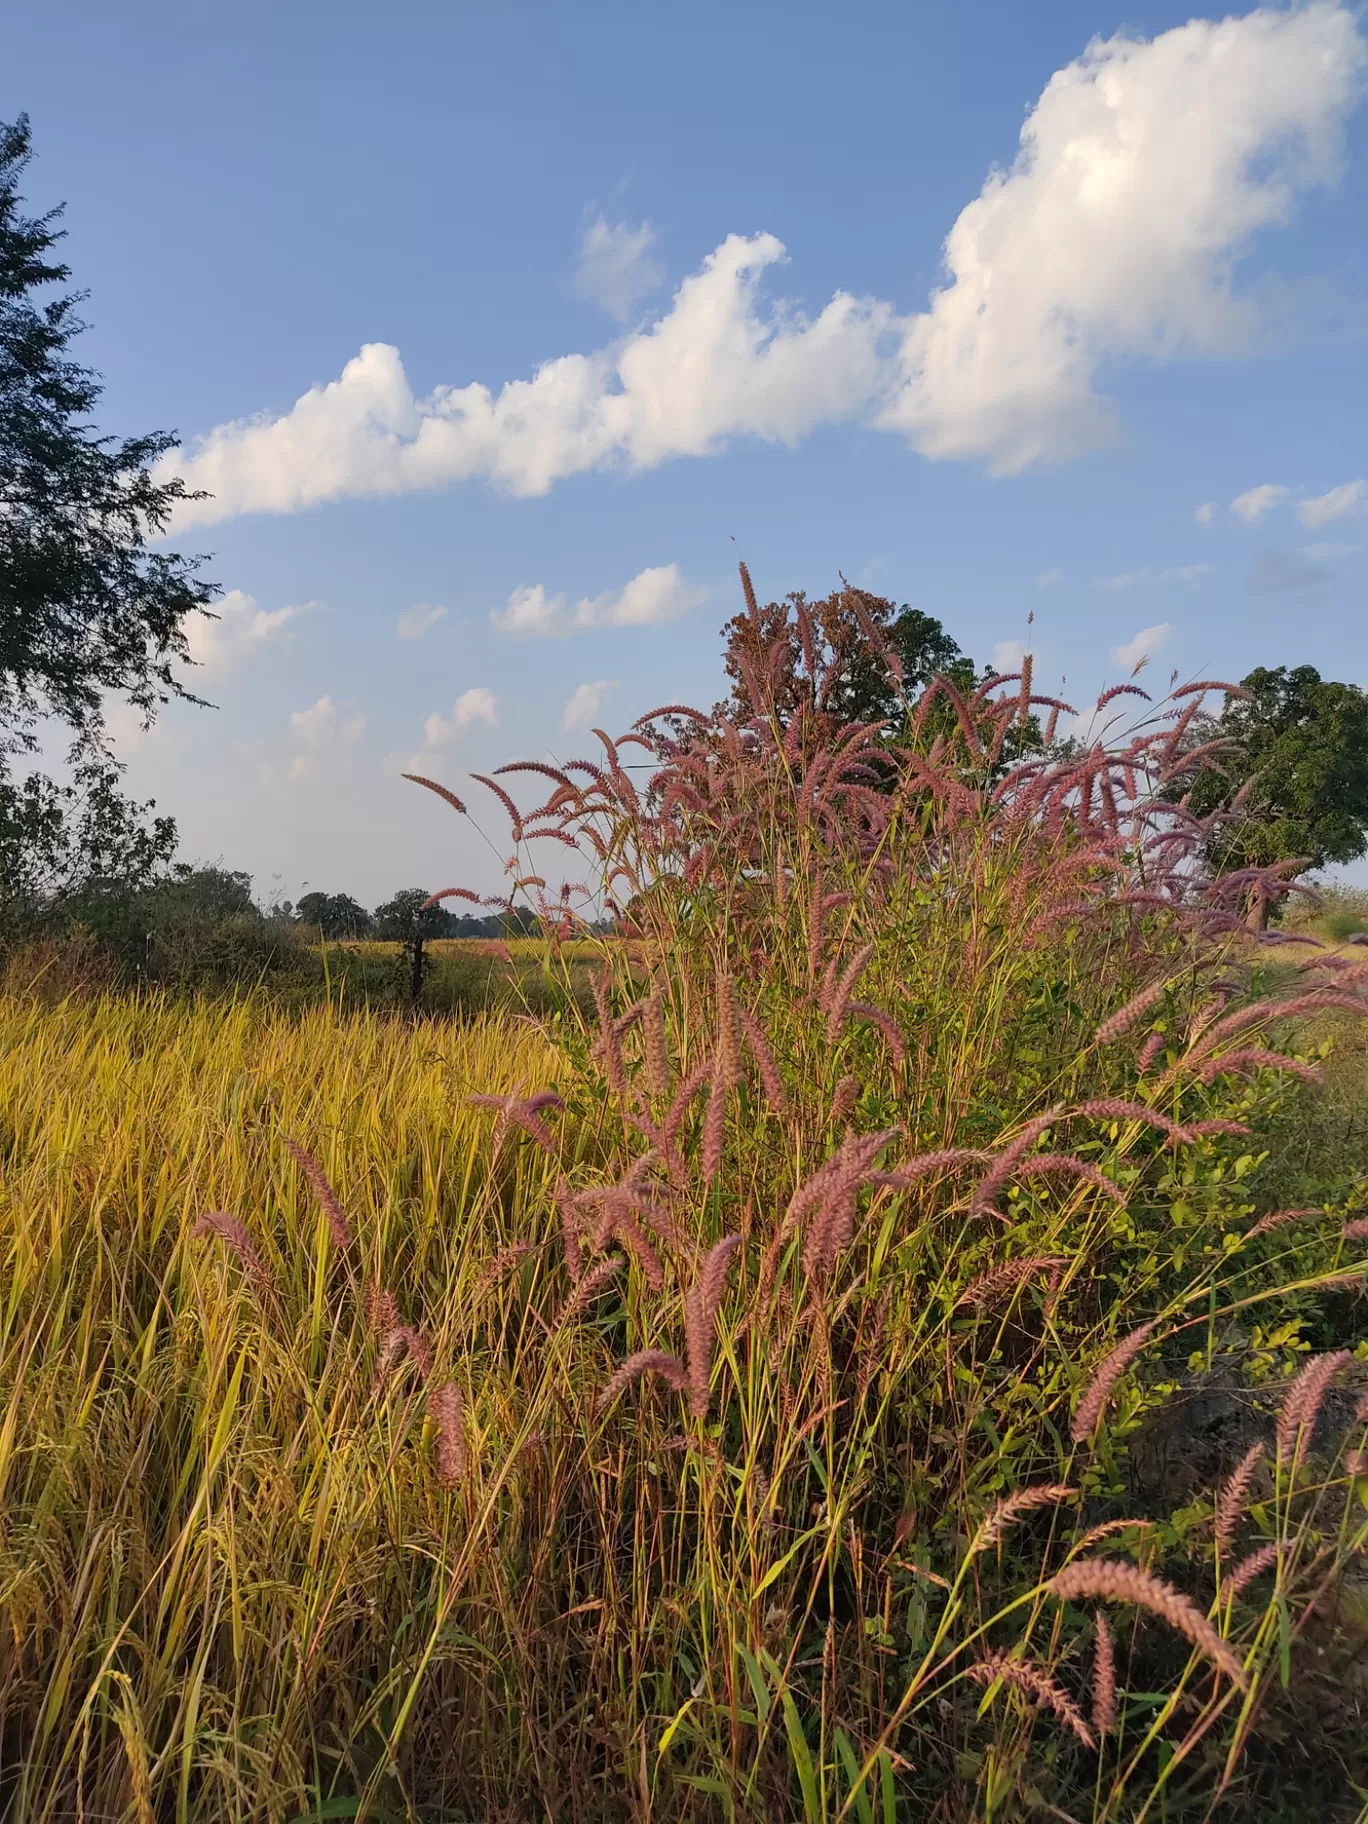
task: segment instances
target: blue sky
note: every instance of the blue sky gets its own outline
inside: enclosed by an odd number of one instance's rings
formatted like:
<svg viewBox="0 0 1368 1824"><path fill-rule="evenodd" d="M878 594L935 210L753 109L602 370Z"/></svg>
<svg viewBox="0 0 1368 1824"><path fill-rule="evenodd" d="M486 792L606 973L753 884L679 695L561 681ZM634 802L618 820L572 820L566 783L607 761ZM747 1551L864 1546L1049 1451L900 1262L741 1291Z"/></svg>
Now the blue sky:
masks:
<svg viewBox="0 0 1368 1824"><path fill-rule="evenodd" d="M401 885L495 884L495 851L398 775L413 763L454 785L507 759L573 754L658 702L720 695L718 626L735 607L738 554L766 596L850 578L935 614L981 663L1034 646L1037 675L1080 703L1150 649L1154 675L1238 675L1257 664L1314 662L1328 675L1368 682L1364 603L1368 525L1367 39L1358 13L1330 2L1198 19L1166 4L1126 13L1094 4L560 6L68 4L8 20L0 118L33 117L32 204L67 200L68 256L89 298L83 356L106 375L105 428L180 432L179 469L214 493L173 543L212 554L224 618L196 635L211 711L175 706L148 736L113 714L131 788L178 817L187 853L250 869L264 894L325 886L373 903Z"/></svg>

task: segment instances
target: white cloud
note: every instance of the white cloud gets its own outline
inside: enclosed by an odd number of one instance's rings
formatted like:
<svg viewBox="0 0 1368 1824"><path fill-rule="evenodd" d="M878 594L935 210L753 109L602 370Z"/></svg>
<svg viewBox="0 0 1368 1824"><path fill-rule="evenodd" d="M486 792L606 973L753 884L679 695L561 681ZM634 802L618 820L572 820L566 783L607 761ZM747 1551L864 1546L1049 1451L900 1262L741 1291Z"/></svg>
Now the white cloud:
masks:
<svg viewBox="0 0 1368 1824"><path fill-rule="evenodd" d="M1368 480L1356 479L1332 488L1324 495L1302 501L1297 508L1303 525L1313 528L1332 522L1354 511L1368 502Z"/></svg>
<svg viewBox="0 0 1368 1824"><path fill-rule="evenodd" d="M1061 568L1055 568L1039 573L1035 578L1035 584L1037 588L1045 588L1053 586L1064 579L1065 571Z"/></svg>
<svg viewBox="0 0 1368 1824"><path fill-rule="evenodd" d="M548 595L544 585L520 586L510 593L506 606L489 614L495 630L514 637L560 637L601 628L658 625L673 620L705 600L708 592L688 585L676 564L643 569L617 592L578 600L571 608L562 593Z"/></svg>
<svg viewBox="0 0 1368 1824"><path fill-rule="evenodd" d="M566 705L563 715L563 727L568 731L592 725L599 715L606 700L619 686L617 680L599 680L580 684Z"/></svg>
<svg viewBox="0 0 1368 1824"><path fill-rule="evenodd" d="M1163 586L1194 582L1213 571L1213 565L1203 563L1158 570L1145 567L1107 579L1102 585L1110 590L1116 591L1138 586Z"/></svg>
<svg viewBox="0 0 1368 1824"><path fill-rule="evenodd" d="M450 720L438 713L429 714L424 723L424 747L428 750L436 750L448 745L461 733L478 723L493 729L498 726L499 720L497 700L493 691L486 687L469 688L455 701Z"/></svg>
<svg viewBox="0 0 1368 1824"><path fill-rule="evenodd" d="M649 255L656 236L646 222L635 228L625 223L609 224L601 214L584 232L579 252L574 287L576 294L596 303L621 323L629 319L637 305L661 284L665 269Z"/></svg>
<svg viewBox="0 0 1368 1824"><path fill-rule="evenodd" d="M1197 523L1204 527L1209 527L1213 522L1216 509L1216 502L1206 502L1195 509L1194 517Z"/></svg>
<svg viewBox="0 0 1368 1824"><path fill-rule="evenodd" d="M1284 503L1290 496L1291 490L1283 484L1261 484L1245 492L1232 500L1229 511L1251 525L1256 524L1266 512Z"/></svg>
<svg viewBox="0 0 1368 1824"><path fill-rule="evenodd" d="M1233 267L1255 232L1289 221L1298 192L1337 176L1345 117L1357 96L1368 51L1347 5L1317 0L1308 5L1182 25L1155 38L1098 41L1051 79L1022 127L1021 149L1009 172L995 171L945 240L946 283L922 314L900 318L892 304L838 292L815 319L760 299L761 276L785 257L773 234L730 235L680 287L660 319L603 350L559 357L495 392L482 384L446 385L415 399L395 347L368 343L332 383L312 387L289 411L226 423L163 468L215 497L181 506L176 529L251 511L291 512L337 498L396 494L480 477L527 497L586 470L651 468L676 457L716 454L738 435L792 443L823 423L854 419L899 432L929 458L983 458L999 474L1086 451L1112 434L1111 411L1094 386L1103 360L1225 354L1254 346L1258 307L1232 290Z"/></svg>
<svg viewBox="0 0 1368 1824"><path fill-rule="evenodd" d="M1113 648L1112 655L1113 662L1132 671L1144 661L1159 651L1167 641L1172 629L1170 623L1165 622L1140 630L1126 643Z"/></svg>
<svg viewBox="0 0 1368 1824"><path fill-rule="evenodd" d="M994 671L999 675L1003 676L1020 671L1027 649L1025 643L1019 640L997 642L993 648L992 663Z"/></svg>
<svg viewBox="0 0 1368 1824"><path fill-rule="evenodd" d="M509 382L496 394L482 384L440 387L421 401L414 398L395 347L368 343L334 382L310 389L288 413L219 426L187 457L167 464L215 497L181 507L176 528L253 511L289 512L343 497L396 494L482 476L521 496L540 495L565 476L606 467L650 468L676 456L713 454L738 433L792 443L817 425L858 414L873 400L886 378L879 345L894 318L890 306L838 294L814 321L779 307L762 315L758 299L761 274L785 256L773 235L731 236L680 286L669 311L652 326L592 355L569 355L545 363L531 380Z"/></svg>
<svg viewBox="0 0 1368 1824"><path fill-rule="evenodd" d="M321 606L315 601L268 611L261 610L253 596L236 589L227 592L214 606L215 620L195 613L185 624L190 657L209 676L225 674L256 652L279 640L291 622Z"/></svg>
<svg viewBox="0 0 1368 1824"><path fill-rule="evenodd" d="M360 736L366 727L366 716L360 713L347 714L345 706L335 703L330 695L324 694L308 707L292 713L290 719L292 732L296 741L308 747L317 749L331 744L352 745Z"/></svg>
<svg viewBox="0 0 1368 1824"><path fill-rule="evenodd" d="M910 327L903 353L906 386L882 422L904 430L922 452L935 457L982 456L999 473L1086 451L1111 437L1112 414L1093 386L1103 356L1163 358L1248 350L1257 326L1255 306L1231 293L1231 268L1254 232L1289 220L1296 191L1336 176L1345 117L1356 98L1366 49L1348 8L1318 0L1296 10L1261 8L1242 18L1189 22L1147 41L1121 36L1091 43L1082 57L1053 76L1021 129L1021 150L1009 171L992 173L978 198L964 209L944 244L948 282Z"/></svg>
<svg viewBox="0 0 1368 1824"><path fill-rule="evenodd" d="M1332 562L1354 554L1360 547L1349 543L1311 543L1301 548L1302 556L1317 564Z"/></svg>
<svg viewBox="0 0 1368 1824"><path fill-rule="evenodd" d="M498 721L496 698L490 689L483 687L475 687L465 691L456 701L453 712L455 726L459 730L478 722L493 728L497 727Z"/></svg>
<svg viewBox="0 0 1368 1824"><path fill-rule="evenodd" d="M444 606L419 604L403 611L397 616L396 629L399 638L410 641L420 639L446 616L448 611Z"/></svg>
<svg viewBox="0 0 1368 1824"><path fill-rule="evenodd" d="M358 712L348 713L348 706L336 702L326 693L308 707L290 713L291 736L296 746L302 750L293 755L289 775L296 780L313 777L319 755L328 748L352 746L359 738L366 728L366 716Z"/></svg>

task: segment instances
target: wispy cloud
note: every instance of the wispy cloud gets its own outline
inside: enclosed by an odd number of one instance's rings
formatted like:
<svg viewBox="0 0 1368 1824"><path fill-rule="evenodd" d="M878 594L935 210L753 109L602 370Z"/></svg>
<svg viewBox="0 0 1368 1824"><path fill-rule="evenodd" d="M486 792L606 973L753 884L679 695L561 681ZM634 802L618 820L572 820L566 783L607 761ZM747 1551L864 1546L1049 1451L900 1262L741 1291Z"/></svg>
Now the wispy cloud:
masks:
<svg viewBox="0 0 1368 1824"><path fill-rule="evenodd" d="M1035 587L1042 589L1052 587L1064 579L1066 572L1061 568L1053 568L1037 574L1035 578Z"/></svg>
<svg viewBox="0 0 1368 1824"><path fill-rule="evenodd" d="M1111 357L1163 360L1251 348L1258 330L1257 303L1231 288L1230 271L1255 232L1287 222L1298 193L1336 177L1346 115L1357 98L1368 54L1348 5L1320 1L1215 21L1193 20L1153 37L1097 40L1049 81L1024 122L1017 158L962 209L944 244L944 280L922 312L903 317L892 303L839 291L815 317L761 298L762 278L786 256L773 234L729 235L681 285L660 319L598 351L567 354L499 388L448 384L415 398L395 347L368 343L333 382L312 387L286 412L227 422L164 467L214 497L182 505L175 529L251 511L291 512L344 497L393 495L482 477L518 495L536 495L586 470L651 468L678 457L714 455L739 436L793 444L820 425L852 419L896 433L930 459L980 459L999 474L1081 454L1114 434L1112 410L1096 386L1099 365ZM642 230L604 226L597 243L607 273L634 273L649 249ZM622 306L634 280L599 290Z"/></svg>
<svg viewBox="0 0 1368 1824"><path fill-rule="evenodd" d="M499 632L512 637L561 637L605 628L661 625L676 618L705 600L708 592L688 585L676 564L643 569L618 591L582 598L570 606L562 593L549 594L542 584L520 586L511 592L505 607L490 612L491 625Z"/></svg>
<svg viewBox="0 0 1368 1824"><path fill-rule="evenodd" d="M1352 544L1325 542L1318 542L1301 547L1301 555L1313 563L1327 563L1337 561L1353 554L1361 548Z"/></svg>
<svg viewBox="0 0 1368 1824"><path fill-rule="evenodd" d="M1281 484L1265 483L1245 491L1231 502L1229 511L1250 525L1256 524L1270 510L1281 505L1291 497L1291 488Z"/></svg>
<svg viewBox="0 0 1368 1824"><path fill-rule="evenodd" d="M1027 649L1025 642L1018 640L998 641L993 648L992 663L994 671L999 675L1003 676L1020 671Z"/></svg>
<svg viewBox="0 0 1368 1824"><path fill-rule="evenodd" d="M571 731L590 726L594 723L608 697L619 688L618 680L599 680L580 684L574 692L565 707L562 720L564 729Z"/></svg>
<svg viewBox="0 0 1368 1824"><path fill-rule="evenodd" d="M624 222L611 224L600 214L585 230L579 250L574 285L576 294L596 303L620 322L627 322L640 302L658 287L664 278L664 268L650 254L656 238L648 223L633 227Z"/></svg>
<svg viewBox="0 0 1368 1824"><path fill-rule="evenodd" d="M1215 567L1209 564L1197 564L1164 569L1142 568L1106 579L1102 586L1110 590L1117 591L1143 586L1169 586L1177 584L1190 584L1211 573Z"/></svg>
<svg viewBox="0 0 1368 1824"><path fill-rule="evenodd" d="M1171 623L1164 622L1141 629L1127 642L1112 649L1112 661L1128 670L1133 670L1144 661L1156 654L1166 643L1172 631Z"/></svg>
<svg viewBox="0 0 1368 1824"><path fill-rule="evenodd" d="M397 616L396 629L399 638L409 641L420 639L443 619L447 617L448 611L444 606L419 604L403 611Z"/></svg>
<svg viewBox="0 0 1368 1824"><path fill-rule="evenodd" d="M1323 495L1301 501L1297 510L1302 523L1309 528L1315 528L1334 521L1368 505L1368 479L1355 479L1333 488Z"/></svg>
<svg viewBox="0 0 1368 1824"><path fill-rule="evenodd" d="M1195 509L1194 518L1198 524L1204 527L1209 527L1213 522L1216 510L1216 503L1209 501L1200 505Z"/></svg>

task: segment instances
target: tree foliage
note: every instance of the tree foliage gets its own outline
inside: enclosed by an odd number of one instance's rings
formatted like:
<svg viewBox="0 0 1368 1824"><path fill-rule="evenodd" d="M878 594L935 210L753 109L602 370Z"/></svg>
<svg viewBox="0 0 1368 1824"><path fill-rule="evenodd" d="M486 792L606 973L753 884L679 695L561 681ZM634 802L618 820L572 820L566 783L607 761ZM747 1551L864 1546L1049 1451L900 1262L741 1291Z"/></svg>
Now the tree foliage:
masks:
<svg viewBox="0 0 1368 1824"><path fill-rule="evenodd" d="M325 939L354 939L369 935L372 930L371 914L348 894L330 894L320 891L312 891L303 895L295 906L296 917L301 923L317 926Z"/></svg>
<svg viewBox="0 0 1368 1824"><path fill-rule="evenodd" d="M71 358L72 343L84 327L76 313L83 294L67 292L40 302L40 293L69 281L70 267L55 258L60 208L37 217L24 214L17 186L30 157L29 121L22 116L13 125L0 125L0 728L10 743L32 741L32 725L41 715L54 715L80 732L99 728L105 694L120 694L150 718L171 695L188 695L175 669L187 656L186 617L206 609L216 592L198 573L200 560L149 549L187 492L180 479L154 480L155 462L178 441L167 432L120 440L96 434L88 420L102 393L100 377Z"/></svg>
<svg viewBox="0 0 1368 1824"><path fill-rule="evenodd" d="M424 902L428 897L428 890L421 888L400 889L389 901L377 907L374 916L376 938L387 941L411 942L419 933L426 939L453 936L456 918L440 904L424 908Z"/></svg>
<svg viewBox="0 0 1368 1824"><path fill-rule="evenodd" d="M753 714L754 700L769 700L783 725L800 713L815 714L825 728L883 721L896 733L906 721L907 705L934 676L944 676L960 687L973 687L976 668L936 617L846 584L823 598L811 601L800 591L760 606L752 596L747 608L724 624L724 668L732 686L731 700L718 707L741 720Z"/></svg>
<svg viewBox="0 0 1368 1824"><path fill-rule="evenodd" d="M155 806L131 802L118 791L119 770L104 756L89 754L80 761L69 784L60 785L37 773L19 781L0 771L0 934L21 930L44 918L71 916L88 919L97 903L114 895L144 889L166 875L177 841L172 819L148 816Z"/></svg>
<svg viewBox="0 0 1368 1824"><path fill-rule="evenodd" d="M1368 852L1368 694L1358 686L1323 679L1313 666L1258 668L1241 681L1245 697L1230 699L1220 717L1193 732L1199 738L1229 743L1212 763L1195 775L1189 805L1200 817L1231 803L1239 813L1222 825L1210 858L1221 872L1298 858L1315 868L1356 860Z"/></svg>

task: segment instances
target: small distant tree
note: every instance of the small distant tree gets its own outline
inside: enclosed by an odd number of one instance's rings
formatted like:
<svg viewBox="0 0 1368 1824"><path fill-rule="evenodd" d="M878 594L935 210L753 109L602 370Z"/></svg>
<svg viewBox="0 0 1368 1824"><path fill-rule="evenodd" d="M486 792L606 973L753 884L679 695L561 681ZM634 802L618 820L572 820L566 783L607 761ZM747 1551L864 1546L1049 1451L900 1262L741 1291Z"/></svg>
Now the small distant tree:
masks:
<svg viewBox="0 0 1368 1824"><path fill-rule="evenodd" d="M385 941L409 942L417 932L427 939L446 937L456 921L441 904L423 909L423 902L429 897L426 888L401 889L388 901L377 907L374 916L374 936Z"/></svg>
<svg viewBox="0 0 1368 1824"><path fill-rule="evenodd" d="M1311 666L1258 668L1241 681L1247 698L1229 700L1222 714L1190 729L1189 741L1225 740L1231 747L1193 777L1189 805L1198 816L1210 815L1240 798L1239 815L1220 825L1209 852L1212 865L1222 873L1304 857L1307 869L1355 861L1368 852L1368 692L1355 685L1327 680ZM1266 917L1266 903L1260 895L1250 912L1257 923Z"/></svg>
<svg viewBox="0 0 1368 1824"><path fill-rule="evenodd" d="M366 909L348 895L313 891L303 895L295 906L295 915L299 922L318 927L323 937L329 940L356 939L370 935L373 921Z"/></svg>

